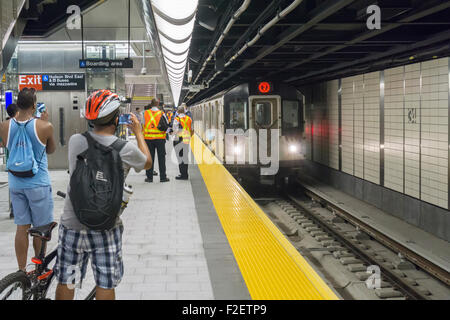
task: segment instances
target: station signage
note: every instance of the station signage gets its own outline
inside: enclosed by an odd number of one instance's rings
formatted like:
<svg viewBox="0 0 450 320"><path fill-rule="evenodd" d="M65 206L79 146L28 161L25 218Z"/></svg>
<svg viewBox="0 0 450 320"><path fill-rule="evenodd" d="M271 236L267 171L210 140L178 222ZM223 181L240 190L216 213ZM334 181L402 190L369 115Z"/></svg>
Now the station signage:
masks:
<svg viewBox="0 0 450 320"><path fill-rule="evenodd" d="M19 75L19 91L26 87L33 88L39 91L50 91L54 90L59 91L80 91L85 90L85 73L54 73L52 74L33 74Z"/></svg>
<svg viewBox="0 0 450 320"><path fill-rule="evenodd" d="M79 60L79 67L82 68L133 68L133 60L129 59L104 60L96 59L81 59L83 60Z"/></svg>

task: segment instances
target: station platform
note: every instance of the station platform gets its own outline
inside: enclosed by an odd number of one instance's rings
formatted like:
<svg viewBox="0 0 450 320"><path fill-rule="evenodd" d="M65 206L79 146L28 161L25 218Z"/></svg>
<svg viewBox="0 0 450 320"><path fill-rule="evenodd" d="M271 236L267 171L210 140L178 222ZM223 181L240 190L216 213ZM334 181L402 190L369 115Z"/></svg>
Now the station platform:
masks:
<svg viewBox="0 0 450 320"><path fill-rule="evenodd" d="M294 299L316 300L321 299L338 299L337 295L299 253L199 139L195 135L192 145L195 162L189 168L190 181L175 180L178 169L171 142L166 143L167 157L167 172L170 182L159 183L159 176L154 177L154 183L144 183L145 173L131 171L126 182L133 186L134 192L122 217L125 229L123 239L124 276L116 291L116 299L139 299L236 300L255 299L259 300ZM17 269L14 250L14 237L15 227L6 210L7 192L1 191L0 215L0 278ZM55 195L58 190L65 191L69 180L66 171L51 171L51 176L55 205L54 220L59 222L64 200ZM48 249L56 247L57 238L54 234ZM1 172L0 182L8 181L6 173ZM92 281L92 272L89 267L86 281ZM29 258L33 254L30 247Z"/></svg>

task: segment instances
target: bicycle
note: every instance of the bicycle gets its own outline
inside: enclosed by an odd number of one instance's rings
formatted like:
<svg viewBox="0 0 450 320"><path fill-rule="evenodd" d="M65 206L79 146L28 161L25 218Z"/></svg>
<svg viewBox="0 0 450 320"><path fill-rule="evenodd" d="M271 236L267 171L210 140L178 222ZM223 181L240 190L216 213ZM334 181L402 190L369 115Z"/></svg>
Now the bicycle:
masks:
<svg viewBox="0 0 450 320"><path fill-rule="evenodd" d="M55 221L50 224L38 227L31 228L27 231L32 237L36 237L42 240L40 252L38 256L31 259L35 266L35 270L29 272L25 272L21 270L10 274L0 280L0 300L50 300L47 296L50 287L55 277L53 270L50 266L52 262L56 261L57 249L54 250L47 255L45 255L47 244L51 239L53 229L58 225ZM92 300L95 298L96 288L95 285L84 300ZM58 190L57 195L65 198L66 194Z"/></svg>

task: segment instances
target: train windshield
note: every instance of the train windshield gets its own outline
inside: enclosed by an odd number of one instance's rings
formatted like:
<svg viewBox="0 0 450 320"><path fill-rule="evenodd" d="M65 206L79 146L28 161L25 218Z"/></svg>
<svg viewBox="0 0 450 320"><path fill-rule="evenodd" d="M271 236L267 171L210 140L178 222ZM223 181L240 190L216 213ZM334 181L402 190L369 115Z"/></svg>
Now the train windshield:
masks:
<svg viewBox="0 0 450 320"><path fill-rule="evenodd" d="M267 101L261 101L256 104L256 123L260 126L264 126L271 125L272 121L272 103Z"/></svg>
<svg viewBox="0 0 450 320"><path fill-rule="evenodd" d="M237 129L239 128L243 129L247 129L246 112L247 114L247 103L245 102L238 101L236 102L230 102L229 106L229 115L228 119L227 128L233 129Z"/></svg>
<svg viewBox="0 0 450 320"><path fill-rule="evenodd" d="M282 130L284 131L288 131L291 129L298 128L299 126L299 103L298 101L294 101L284 100L282 104Z"/></svg>

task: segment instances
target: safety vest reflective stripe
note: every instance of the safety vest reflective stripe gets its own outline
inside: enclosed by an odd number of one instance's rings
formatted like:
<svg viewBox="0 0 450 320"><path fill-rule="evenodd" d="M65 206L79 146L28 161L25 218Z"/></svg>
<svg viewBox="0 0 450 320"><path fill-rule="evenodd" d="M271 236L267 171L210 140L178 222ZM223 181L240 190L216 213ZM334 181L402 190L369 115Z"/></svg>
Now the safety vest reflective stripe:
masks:
<svg viewBox="0 0 450 320"><path fill-rule="evenodd" d="M182 126L182 128L183 128L180 136L183 138L183 143L188 144L190 143L191 133L191 123L192 121L190 117L188 116L183 117L185 118L178 118L178 120Z"/></svg>
<svg viewBox="0 0 450 320"><path fill-rule="evenodd" d="M173 113L171 112L169 112L168 111L167 116L169 123L170 123L173 116Z"/></svg>
<svg viewBox="0 0 450 320"><path fill-rule="evenodd" d="M149 140L158 139L165 139L166 135L166 133L157 129L160 120L162 115L162 111L158 111L146 110L144 114L145 121L144 130L144 138Z"/></svg>

